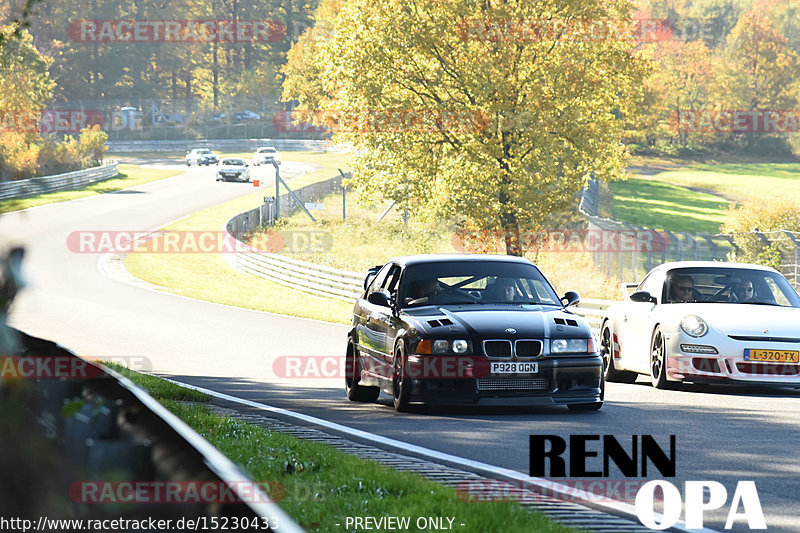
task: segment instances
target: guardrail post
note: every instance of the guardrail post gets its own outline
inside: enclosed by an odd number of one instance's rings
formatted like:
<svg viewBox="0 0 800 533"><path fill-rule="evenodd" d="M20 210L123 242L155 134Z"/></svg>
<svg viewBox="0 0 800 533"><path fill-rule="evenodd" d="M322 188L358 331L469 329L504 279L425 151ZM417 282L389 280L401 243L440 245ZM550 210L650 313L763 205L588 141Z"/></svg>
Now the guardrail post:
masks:
<svg viewBox="0 0 800 533"><path fill-rule="evenodd" d="M342 212L343 216L342 220L345 221L346 219L346 185L343 183L341 183L342 191ZM339 172L343 182L345 175L341 169L337 169Z"/></svg>

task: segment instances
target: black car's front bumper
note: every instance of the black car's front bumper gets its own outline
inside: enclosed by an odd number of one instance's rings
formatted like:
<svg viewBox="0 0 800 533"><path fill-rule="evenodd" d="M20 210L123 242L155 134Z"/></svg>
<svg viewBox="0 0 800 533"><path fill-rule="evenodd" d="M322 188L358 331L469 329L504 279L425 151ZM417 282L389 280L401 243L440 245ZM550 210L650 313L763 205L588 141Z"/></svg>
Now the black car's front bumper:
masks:
<svg viewBox="0 0 800 533"><path fill-rule="evenodd" d="M411 401L433 404L460 404L541 406L594 403L602 400L603 362L599 355L574 357L549 357L538 360L538 372L534 374L487 374L479 377L459 376L444 379L426 376L409 379L411 386Z"/></svg>

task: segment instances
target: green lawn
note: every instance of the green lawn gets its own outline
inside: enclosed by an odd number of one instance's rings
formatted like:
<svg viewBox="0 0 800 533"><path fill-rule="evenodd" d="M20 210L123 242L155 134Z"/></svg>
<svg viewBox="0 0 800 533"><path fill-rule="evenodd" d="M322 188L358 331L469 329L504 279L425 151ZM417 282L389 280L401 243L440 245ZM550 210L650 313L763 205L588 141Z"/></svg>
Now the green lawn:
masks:
<svg viewBox="0 0 800 533"><path fill-rule="evenodd" d="M724 221L729 205L728 201L737 203L750 199L800 199L800 163L740 162L716 163L702 163L665 158L635 158L630 162L640 167L648 167L662 170L651 175L638 175L634 178L609 184L613 197L611 212L614 219L653 228L675 231L718 233L720 224Z"/></svg>
<svg viewBox="0 0 800 533"><path fill-rule="evenodd" d="M50 193L23 199L6 200L0 203L0 213L9 212L47 204L62 202L137 186L154 181L165 179L180 174L181 170L161 169L156 169L127 164L120 164L118 168L119 173L117 177L99 182L80 189Z"/></svg>
<svg viewBox="0 0 800 533"><path fill-rule="evenodd" d="M726 201L714 195L693 191L684 187L658 181L636 178L611 183L610 187L613 194L612 215L613 219L649 228L691 232L718 233L729 206Z"/></svg>
<svg viewBox="0 0 800 533"><path fill-rule="evenodd" d="M696 164L683 168L665 171L652 176L652 180L688 187L702 187L741 200L753 198L764 199L800 199L800 163L760 163L758 164Z"/></svg>

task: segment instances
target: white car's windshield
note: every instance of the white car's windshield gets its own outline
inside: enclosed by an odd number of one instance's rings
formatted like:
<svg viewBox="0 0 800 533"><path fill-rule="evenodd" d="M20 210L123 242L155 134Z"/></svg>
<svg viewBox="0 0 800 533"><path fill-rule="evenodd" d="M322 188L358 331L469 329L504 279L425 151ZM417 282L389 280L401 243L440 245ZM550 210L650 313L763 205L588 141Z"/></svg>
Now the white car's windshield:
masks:
<svg viewBox="0 0 800 533"><path fill-rule="evenodd" d="M225 166L244 166L245 162L241 159L226 159L222 161L222 165Z"/></svg>
<svg viewBox="0 0 800 533"><path fill-rule="evenodd" d="M788 307L800 307L800 297L785 278L778 273L766 270L704 267L675 269L669 272L665 282L663 299L664 303L686 303L695 302L718 303L734 303L783 306Z"/></svg>

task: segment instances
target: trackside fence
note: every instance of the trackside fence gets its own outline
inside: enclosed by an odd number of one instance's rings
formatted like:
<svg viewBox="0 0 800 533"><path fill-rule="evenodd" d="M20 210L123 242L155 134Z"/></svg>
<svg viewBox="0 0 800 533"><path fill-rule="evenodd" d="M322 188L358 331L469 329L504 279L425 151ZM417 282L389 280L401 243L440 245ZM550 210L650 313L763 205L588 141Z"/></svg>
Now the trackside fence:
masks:
<svg viewBox="0 0 800 533"><path fill-rule="evenodd" d="M324 266L257 249L235 238L266 226L272 223L272 217L274 213L274 198L266 197L268 201L256 208L233 217L226 223L226 230L235 242L236 249L225 256L233 268L290 287L318 295L352 302L362 291L364 274ZM326 195L341 188L343 179L350 176L346 173L293 191L300 202L310 202L320 200ZM288 194L284 194L279 197L281 215L288 215L301 208L296 200Z"/></svg>
<svg viewBox="0 0 800 533"><path fill-rule="evenodd" d="M61 174L0 183L0 200L4 200L25 198L42 194L75 189L97 182L111 178L116 177L118 173L118 164L116 161L104 165L87 169Z"/></svg>
<svg viewBox="0 0 800 533"><path fill-rule="evenodd" d="M208 148L213 150L230 151L252 151L264 146L272 146L279 150L294 151L304 151L333 152L346 150L347 147L333 145L330 141L320 140L286 139L254 137L250 138L197 140L109 140L106 144L110 152L134 152L185 151L197 148Z"/></svg>

